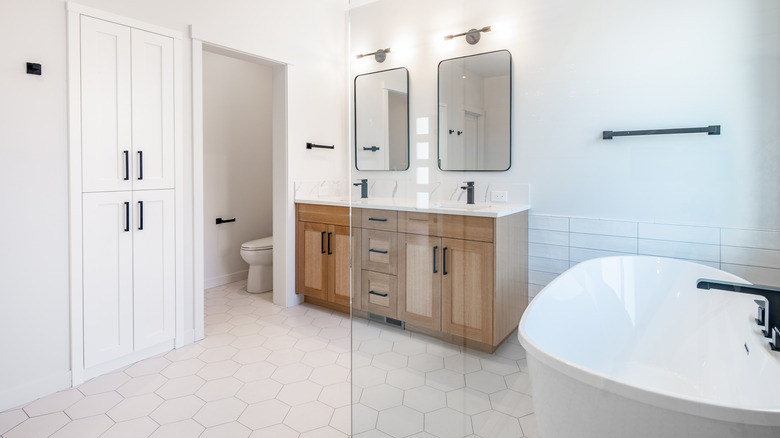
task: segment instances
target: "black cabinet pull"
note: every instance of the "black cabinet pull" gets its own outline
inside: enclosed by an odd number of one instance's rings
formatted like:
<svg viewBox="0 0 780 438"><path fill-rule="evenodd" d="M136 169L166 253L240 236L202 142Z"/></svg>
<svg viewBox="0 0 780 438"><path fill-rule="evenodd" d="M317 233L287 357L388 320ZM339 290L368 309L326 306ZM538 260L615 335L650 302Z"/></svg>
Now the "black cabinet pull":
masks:
<svg viewBox="0 0 780 438"><path fill-rule="evenodd" d="M139 173L138 180L143 180L143 153L142 151L138 151L139 165Z"/></svg>
<svg viewBox="0 0 780 438"><path fill-rule="evenodd" d="M370 221L387 222L388 219L386 218L377 218L369 217L368 220Z"/></svg>
<svg viewBox="0 0 780 438"><path fill-rule="evenodd" d="M124 159L124 178L122 178L126 181L129 180L129 152L130 151L127 150L123 151Z"/></svg>
<svg viewBox="0 0 780 438"><path fill-rule="evenodd" d="M324 241L326 233L324 230L321 234L321 253L324 254L325 254L325 246Z"/></svg>
<svg viewBox="0 0 780 438"><path fill-rule="evenodd" d="M330 255L332 254L331 249L331 237L332 233L328 233L328 255Z"/></svg>
<svg viewBox="0 0 780 438"><path fill-rule="evenodd" d="M443 261L442 259L443 267L443 275L447 275L446 264L446 259L447 247L444 247L443 250L443 257L442 255Z"/></svg>
<svg viewBox="0 0 780 438"><path fill-rule="evenodd" d="M143 201L138 201L139 209L139 225L138 230L143 230L143 225L144 221L143 216Z"/></svg>
<svg viewBox="0 0 780 438"><path fill-rule="evenodd" d="M382 254L387 254L388 252L389 251L384 251L372 249L369 249L369 252L372 252Z"/></svg>
<svg viewBox="0 0 780 438"><path fill-rule="evenodd" d="M438 246L434 246L433 251L433 272L434 274L438 273L437 268L436 258L438 249L439 248Z"/></svg>
<svg viewBox="0 0 780 438"><path fill-rule="evenodd" d="M386 293L382 294L382 293L375 292L372 290L370 290L368 294L375 295L383 297L387 297L389 295Z"/></svg>
<svg viewBox="0 0 780 438"><path fill-rule="evenodd" d="M130 216L129 209L130 203L128 202L124 202L125 210L125 226L124 231L129 233L130 229L130 224L129 226L130 220Z"/></svg>

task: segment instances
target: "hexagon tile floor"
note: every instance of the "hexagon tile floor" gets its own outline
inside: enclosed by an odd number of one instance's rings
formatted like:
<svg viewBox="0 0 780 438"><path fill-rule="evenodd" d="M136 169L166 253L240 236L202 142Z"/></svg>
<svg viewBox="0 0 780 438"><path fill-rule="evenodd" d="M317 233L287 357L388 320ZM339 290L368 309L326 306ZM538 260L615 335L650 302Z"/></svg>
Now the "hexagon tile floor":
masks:
<svg viewBox="0 0 780 438"><path fill-rule="evenodd" d="M23 406L0 413L0 437L5 438L67 437L82 438L163 438L228 438L347 437L352 428L356 437L532 437L537 436L524 353L514 335L493 355L477 353L389 326L357 319L354 323L354 424L350 425L350 321L346 315L306 304L286 309L273 305L270 294L247 294L244 281L206 290L206 338L196 343L95 378L79 386L47 396Z"/></svg>

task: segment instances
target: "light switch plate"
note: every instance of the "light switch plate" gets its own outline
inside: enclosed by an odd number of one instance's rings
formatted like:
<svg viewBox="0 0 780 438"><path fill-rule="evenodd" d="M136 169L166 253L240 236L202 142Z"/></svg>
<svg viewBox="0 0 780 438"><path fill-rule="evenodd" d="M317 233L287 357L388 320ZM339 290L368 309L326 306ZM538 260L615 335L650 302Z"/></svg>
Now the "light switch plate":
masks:
<svg viewBox="0 0 780 438"><path fill-rule="evenodd" d="M491 191L491 202L508 202L508 195L507 191Z"/></svg>

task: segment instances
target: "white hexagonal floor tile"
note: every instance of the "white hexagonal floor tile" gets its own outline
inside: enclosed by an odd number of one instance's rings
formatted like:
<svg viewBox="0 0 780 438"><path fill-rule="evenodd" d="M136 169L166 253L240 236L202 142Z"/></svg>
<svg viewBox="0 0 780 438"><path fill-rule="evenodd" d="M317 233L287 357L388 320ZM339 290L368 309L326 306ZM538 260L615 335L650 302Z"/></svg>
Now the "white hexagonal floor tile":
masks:
<svg viewBox="0 0 780 438"><path fill-rule="evenodd" d="M471 422L471 417L462 413L449 408L444 408L433 412L425 414L425 431L437 437L442 438L461 437L473 433Z"/></svg>
<svg viewBox="0 0 780 438"><path fill-rule="evenodd" d="M153 432L150 438L195 438L200 436L205 429L203 426L191 419L187 419L182 421L161 426Z"/></svg>
<svg viewBox="0 0 780 438"><path fill-rule="evenodd" d="M242 366L233 360L226 360L207 364L197 372L198 376L203 378L208 381L231 376Z"/></svg>
<svg viewBox="0 0 780 438"><path fill-rule="evenodd" d="M261 429L276 425L283 421L290 409L288 405L274 399L249 405L244 411L237 421L253 430ZM266 435L270 437L275 435Z"/></svg>
<svg viewBox="0 0 780 438"><path fill-rule="evenodd" d="M205 380L195 375L187 376L171 379L155 391L156 394L165 399L172 399L188 395L195 394L199 388L203 386L206 382Z"/></svg>
<svg viewBox="0 0 780 438"><path fill-rule="evenodd" d="M444 361L442 357L426 353L421 354L409 357L408 366L419 371L426 372L434 371L443 368Z"/></svg>
<svg viewBox="0 0 780 438"><path fill-rule="evenodd" d="M362 404L354 404L351 411L352 427L352 433L357 434L375 429L378 416L378 412Z"/></svg>
<svg viewBox="0 0 780 438"><path fill-rule="evenodd" d="M447 393L447 403L448 407L468 415L472 415L491 410L491 403L488 395L479 391L469 388L461 388Z"/></svg>
<svg viewBox="0 0 780 438"><path fill-rule="evenodd" d="M247 404L237 399L229 398L206 403L196 414L193 419L205 427L210 427L230 422L237 420L242 413L246 409Z"/></svg>
<svg viewBox="0 0 780 438"><path fill-rule="evenodd" d="M236 422L231 422L207 428L198 438L247 438L252 432L252 430Z"/></svg>
<svg viewBox="0 0 780 438"><path fill-rule="evenodd" d="M84 398L84 394L77 389L71 389L69 390L61 391L39 399L25 406L23 409L28 416L33 417L49 414L65 410L77 402ZM111 387L115 384L114 379L111 379L112 382ZM95 393L96 394L107 391L100 391ZM125 376L127 380L129 380L129 376Z"/></svg>
<svg viewBox="0 0 780 438"><path fill-rule="evenodd" d="M399 369L393 370L387 372L386 383L401 389L406 390L425 385L425 374L424 372L409 368L403 368Z"/></svg>
<svg viewBox="0 0 780 438"><path fill-rule="evenodd" d="M508 389L501 391L489 395L493 409L515 417L521 417L533 413L534 409L531 396L526 395Z"/></svg>
<svg viewBox="0 0 780 438"><path fill-rule="evenodd" d="M208 363L217 362L230 359L240 351L236 348L229 345L207 349L197 357L202 361Z"/></svg>
<svg viewBox="0 0 780 438"><path fill-rule="evenodd" d="M300 432L305 432L320 428L328 425L335 409L318 401L314 401L301 405L292 407L285 418L284 423L294 429Z"/></svg>
<svg viewBox="0 0 780 438"><path fill-rule="evenodd" d="M264 362L252 363L254 364L242 365L232 376L244 382L249 382L269 378L277 368L275 365Z"/></svg>
<svg viewBox="0 0 780 438"><path fill-rule="evenodd" d="M379 412L377 422L377 429L394 437L405 437L423 431L424 425L424 415L421 413L406 406L398 406L393 408Z"/></svg>
<svg viewBox="0 0 780 438"><path fill-rule="evenodd" d="M474 429L474 433L480 436L494 438L511 438L522 437L524 433L517 418L505 414L500 412L490 410L473 416L472 423Z"/></svg>
<svg viewBox="0 0 780 438"><path fill-rule="evenodd" d="M539 437L536 418L535 419L535 414L530 414L519 419L520 424L525 437L530 438L537 438Z"/></svg>
<svg viewBox="0 0 780 438"><path fill-rule="evenodd" d="M482 369L481 360L468 354L461 354L448 357L444 359L445 364L445 368L458 373L466 374L478 371Z"/></svg>
<svg viewBox="0 0 780 438"><path fill-rule="evenodd" d="M364 389L360 398L360 403L380 412L382 411L402 404L404 396L404 392L402 390L386 384L381 384Z"/></svg>
<svg viewBox="0 0 780 438"><path fill-rule="evenodd" d="M178 361L173 363L160 372L162 375L170 379L182 377L190 375L195 375L206 363L196 358L191 358Z"/></svg>
<svg viewBox="0 0 780 438"><path fill-rule="evenodd" d="M465 378L467 387L472 388L487 394L499 391L507 388L507 386L504 378L490 372L481 370L473 373L466 374Z"/></svg>
<svg viewBox="0 0 780 438"><path fill-rule="evenodd" d="M438 370L426 373L426 385L445 391L448 391L464 387L465 385L465 380L463 374L458 373L445 369Z"/></svg>
<svg viewBox="0 0 780 438"><path fill-rule="evenodd" d="M148 417L141 417L137 419L116 423L100 436L100 438L146 438L161 426Z"/></svg>
<svg viewBox="0 0 780 438"><path fill-rule="evenodd" d="M422 386L405 391L403 404L422 413L427 413L446 407L447 403L446 393L428 386Z"/></svg>
<svg viewBox="0 0 780 438"><path fill-rule="evenodd" d="M319 384L325 386L341 382L346 380L350 370L341 366L333 364L333 365L320 366L314 369L309 377L310 380Z"/></svg>
<svg viewBox="0 0 780 438"><path fill-rule="evenodd" d="M362 368L353 369L351 378L354 385L364 388L384 383L388 373L384 370L372 366L360 367Z"/></svg>
<svg viewBox="0 0 780 438"><path fill-rule="evenodd" d="M322 386L310 381L301 381L285 385L275 398L291 406L299 405L317 400L322 390Z"/></svg>
<svg viewBox="0 0 780 438"><path fill-rule="evenodd" d="M319 350L306 352L301 362L307 365L314 367L324 366L326 365L335 364L339 356L339 354L329 350L325 349L321 349ZM296 349L298 348L296 344Z"/></svg>
<svg viewBox="0 0 780 438"><path fill-rule="evenodd" d="M102 393L85 397L79 400L63 411L72 419L76 419L83 418L105 413L123 400L122 396L116 392L112 391L110 392Z"/></svg>
<svg viewBox="0 0 780 438"><path fill-rule="evenodd" d="M127 398L123 400L106 413L114 422L121 422L147 416L165 401L157 394L151 393L138 396Z"/></svg>
<svg viewBox="0 0 780 438"><path fill-rule="evenodd" d="M233 377L227 377L208 381L195 393L195 395L207 402L213 401L234 396L245 383Z"/></svg>
<svg viewBox="0 0 780 438"><path fill-rule="evenodd" d="M295 364L281 366L276 369L271 376L271 378L283 384L291 383L308 379L314 369L306 365L298 363L293 363Z"/></svg>
<svg viewBox="0 0 780 438"><path fill-rule="evenodd" d="M249 404L253 404L263 401L274 399L284 386L282 384L271 379L263 379L254 381L244 384L242 388L236 393L236 398L237 398Z"/></svg>
<svg viewBox="0 0 780 438"><path fill-rule="evenodd" d="M165 401L150 414L150 417L159 424L165 424L177 422L191 418L205 405L204 401L193 395L187 395L187 396Z"/></svg>
<svg viewBox="0 0 780 438"><path fill-rule="evenodd" d="M350 395L351 384L348 382L342 382L324 387L318 396L318 400L332 407L338 408L351 404Z"/></svg>

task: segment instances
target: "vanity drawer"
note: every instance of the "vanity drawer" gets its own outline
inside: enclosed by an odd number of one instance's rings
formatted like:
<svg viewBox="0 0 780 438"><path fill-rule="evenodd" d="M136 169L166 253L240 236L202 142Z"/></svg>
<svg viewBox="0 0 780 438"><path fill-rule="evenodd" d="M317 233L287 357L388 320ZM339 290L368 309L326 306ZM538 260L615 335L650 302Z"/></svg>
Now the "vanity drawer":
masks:
<svg viewBox="0 0 780 438"><path fill-rule="evenodd" d="M305 222L314 222L324 224L328 224L346 226L350 226L350 207L344 207L321 205L300 203L296 204L298 221Z"/></svg>
<svg viewBox="0 0 780 438"><path fill-rule="evenodd" d="M362 272L362 292L363 310L376 314L392 318L397 318L397 276L391 275L364 270Z"/></svg>
<svg viewBox="0 0 780 438"><path fill-rule="evenodd" d="M362 228L397 232L398 215L396 210L391 210L363 209L362 213Z"/></svg>
<svg viewBox="0 0 780 438"><path fill-rule="evenodd" d="M394 232L363 229L362 234L361 268L367 270L395 275L397 274L397 236Z"/></svg>
<svg viewBox="0 0 780 438"><path fill-rule="evenodd" d="M403 233L433 236L442 236L442 214L398 211L398 231Z"/></svg>
<svg viewBox="0 0 780 438"><path fill-rule="evenodd" d="M442 215L442 237L486 242L491 243L494 241L494 232L495 218L484 217L457 215Z"/></svg>

